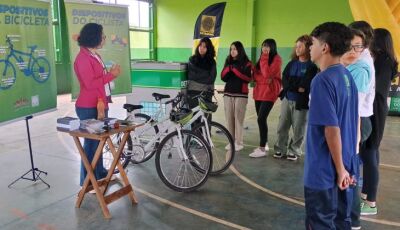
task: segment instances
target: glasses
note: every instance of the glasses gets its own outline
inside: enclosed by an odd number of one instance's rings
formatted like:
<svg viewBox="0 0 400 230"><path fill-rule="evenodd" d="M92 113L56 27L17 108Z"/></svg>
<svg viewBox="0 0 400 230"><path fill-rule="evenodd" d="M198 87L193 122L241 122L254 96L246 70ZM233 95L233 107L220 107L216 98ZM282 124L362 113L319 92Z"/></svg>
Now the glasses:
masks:
<svg viewBox="0 0 400 230"><path fill-rule="evenodd" d="M351 45L350 49L355 51L356 52L361 52L366 48L362 45Z"/></svg>

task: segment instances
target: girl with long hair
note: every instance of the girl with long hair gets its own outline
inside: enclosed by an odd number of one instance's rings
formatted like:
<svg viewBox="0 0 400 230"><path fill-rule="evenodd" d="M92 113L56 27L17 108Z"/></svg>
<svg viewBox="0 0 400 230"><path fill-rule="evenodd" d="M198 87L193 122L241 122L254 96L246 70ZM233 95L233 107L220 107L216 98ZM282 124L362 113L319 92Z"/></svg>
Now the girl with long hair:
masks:
<svg viewBox="0 0 400 230"><path fill-rule="evenodd" d="M253 72L253 77L255 82L255 86L253 92L253 98L255 101L255 107L256 109L260 140L259 145L249 156L254 158L266 156L266 152L269 150L268 143L268 131L267 118L278 96L281 89L281 67L282 61L277 52L277 46L274 39L265 39L261 46L261 53Z"/></svg>
<svg viewBox="0 0 400 230"><path fill-rule="evenodd" d="M203 37L200 41L196 48L194 55L189 58L188 67L188 78L187 87L188 103L190 108L195 108L198 104L198 100L192 98L198 95L204 91L208 91L213 92L214 88L214 84L216 77L216 68L215 53L215 49L211 41L208 37ZM212 97L212 93L207 94L207 99L211 101Z"/></svg>
<svg viewBox="0 0 400 230"><path fill-rule="evenodd" d="M239 41L234 41L230 47L230 53L227 57L224 66L224 68L221 73L221 79L226 83L224 89L224 103L225 115L228 129L235 141L235 151L239 151L243 149L243 125L248 99L248 84L252 79L251 75L252 65L246 53L242 43ZM225 149L229 150L230 146L229 144Z"/></svg>
<svg viewBox="0 0 400 230"><path fill-rule="evenodd" d="M373 115L370 117L372 126L372 132L366 142L365 146L360 153L363 164L363 184L361 194L361 199L363 200L361 210L361 215L373 215L377 214L376 198L377 194L379 178L379 149L384 130L386 118L388 111L387 98L389 93L390 83L397 73L398 63L394 54L393 42L392 37L389 31L383 28L378 28L374 30L374 38L371 45L371 50L374 61L376 85L375 92L375 98L373 104Z"/></svg>

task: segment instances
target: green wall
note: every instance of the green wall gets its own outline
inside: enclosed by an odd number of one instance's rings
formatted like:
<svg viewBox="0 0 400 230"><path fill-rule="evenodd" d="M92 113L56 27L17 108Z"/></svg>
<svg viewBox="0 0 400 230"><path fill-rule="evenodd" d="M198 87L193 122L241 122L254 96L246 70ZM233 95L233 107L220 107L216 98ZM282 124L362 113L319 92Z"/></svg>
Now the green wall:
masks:
<svg viewBox="0 0 400 230"><path fill-rule="evenodd" d="M156 7L157 45L157 59L161 61L173 61L186 62L192 53L192 45L193 41L194 25L199 14L208 6L221 1L209 0L156 0ZM225 59L228 54L230 44L236 40L240 40L247 49L249 57L251 56L252 38L253 40L253 16L254 0L226 0L227 4L225 10L222 26L220 43L217 60L218 68L219 72L223 65Z"/></svg>
<svg viewBox="0 0 400 230"><path fill-rule="evenodd" d="M258 47L265 38L270 37L276 39L278 46L278 51L284 60L285 64L288 60L295 40L299 35L310 33L315 26L326 21L337 21L347 24L354 20L347 0L278 0L226 0L227 3L223 20L219 52L217 60L218 66L218 71L221 71L222 66L229 51L229 45L236 40L240 40L246 48L248 56L255 62L258 57L260 51ZM198 15L205 8L210 5L221 1L205 0L156 0L157 52L157 58L161 61L187 61L192 51L193 28Z"/></svg>
<svg viewBox="0 0 400 230"><path fill-rule="evenodd" d="M68 39L69 39L68 34L66 20L66 16L65 12L64 1L60 0L52 1L55 13L55 16L58 16L57 21L53 22L53 26L55 27L55 35L54 39L55 39L57 45L55 46L57 58L55 64L56 68L57 86L57 94L63 94L71 92L71 67L69 50Z"/></svg>
<svg viewBox="0 0 400 230"><path fill-rule="evenodd" d="M255 32L256 47L260 45L265 38L274 38L277 42L280 53L285 63L289 60L290 54L294 45L294 41L302 34L309 34L315 26L328 21L335 21L344 23L346 25L353 21L353 17L349 5L348 0L281 0L277 1L273 0L256 0L255 4L254 19L256 27ZM259 55L259 50L257 50L257 55Z"/></svg>

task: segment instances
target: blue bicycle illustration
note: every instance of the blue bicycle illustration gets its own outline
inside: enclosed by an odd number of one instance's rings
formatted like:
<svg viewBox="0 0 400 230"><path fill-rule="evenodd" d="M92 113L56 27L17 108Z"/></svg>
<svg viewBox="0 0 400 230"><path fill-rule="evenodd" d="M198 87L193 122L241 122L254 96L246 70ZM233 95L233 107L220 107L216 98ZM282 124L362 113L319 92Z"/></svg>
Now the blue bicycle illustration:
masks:
<svg viewBox="0 0 400 230"><path fill-rule="evenodd" d="M23 52L15 49L10 38L11 37L6 37L6 42L10 51L5 58L0 60L0 74L1 72L0 81L0 89L7 89L14 85L16 81L16 65L19 69L26 77L32 76L37 82L42 83L46 81L50 76L50 65L47 59L43 57L35 57L34 53L37 47L37 45L28 46L30 53ZM9 60L13 58L16 61L13 63ZM25 61L28 57L29 59L27 62Z"/></svg>

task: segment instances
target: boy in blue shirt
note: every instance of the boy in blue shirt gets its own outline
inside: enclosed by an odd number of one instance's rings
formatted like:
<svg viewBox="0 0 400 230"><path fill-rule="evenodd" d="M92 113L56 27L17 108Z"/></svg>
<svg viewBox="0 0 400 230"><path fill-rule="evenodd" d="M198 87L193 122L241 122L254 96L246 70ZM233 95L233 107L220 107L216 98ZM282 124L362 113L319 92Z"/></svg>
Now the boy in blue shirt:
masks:
<svg viewBox="0 0 400 230"><path fill-rule="evenodd" d="M306 156L304 174L304 189L306 212L306 229L351 229L351 220L350 215L352 200L352 192L348 187L354 183L352 176L354 172L353 162L356 154L358 114L358 100L357 89L349 71L340 63L340 57L349 50L352 37L350 29L341 23L327 22L316 27L311 34L313 42L311 48L311 60L320 66L321 72L315 76L311 84L310 101L306 143Z"/></svg>

